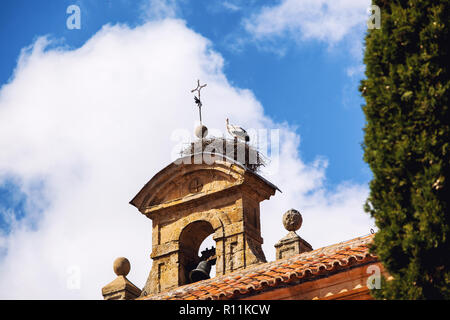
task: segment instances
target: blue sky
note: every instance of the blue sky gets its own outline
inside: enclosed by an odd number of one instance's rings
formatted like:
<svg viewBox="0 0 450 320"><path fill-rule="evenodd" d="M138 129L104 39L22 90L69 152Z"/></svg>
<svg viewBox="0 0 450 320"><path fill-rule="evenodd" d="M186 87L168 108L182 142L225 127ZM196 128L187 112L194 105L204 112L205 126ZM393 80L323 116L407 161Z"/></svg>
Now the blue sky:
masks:
<svg viewBox="0 0 450 320"><path fill-rule="evenodd" d="M284 192L261 209L265 212L277 212L265 218L265 251L271 251L275 241L283 236L279 215L292 206L304 212L304 237L315 247L367 233L374 224L361 212L371 174L362 157L364 117L361 108L363 101L357 89L363 73L362 57L367 1L351 0L208 1L180 0L101 1L51 0L33 1L2 1L0 16L0 197L0 271L6 287L9 271L18 273L17 265L25 265L33 256L43 261L50 278L58 274L61 283L65 281L65 267L76 265L87 269L85 256L101 259L89 239L90 234L99 245L120 226L127 225L135 231L128 241L100 249L104 258L87 277L102 282L103 261L110 259L120 247L120 254L142 262L136 271L139 285L146 276L149 243L142 241L137 230L148 233L148 227L127 203L150 177L168 163L168 136L180 128L191 128L196 114L186 86L194 86L198 76L206 80L204 117L210 125L220 127L229 114L233 115L232 122L248 126L282 128L280 170L271 178ZM66 26L67 6L78 5L81 12L81 29L69 30ZM24 269L22 275L37 287L26 292L5 289L0 291L43 297L52 295L40 291L37 280ZM70 293L55 282L55 290L62 296L74 298L91 297L96 287ZM63 244L71 249L56 259L54 255ZM30 254L29 243L39 243L41 247ZM97 226L101 224L102 233L100 238Z"/></svg>

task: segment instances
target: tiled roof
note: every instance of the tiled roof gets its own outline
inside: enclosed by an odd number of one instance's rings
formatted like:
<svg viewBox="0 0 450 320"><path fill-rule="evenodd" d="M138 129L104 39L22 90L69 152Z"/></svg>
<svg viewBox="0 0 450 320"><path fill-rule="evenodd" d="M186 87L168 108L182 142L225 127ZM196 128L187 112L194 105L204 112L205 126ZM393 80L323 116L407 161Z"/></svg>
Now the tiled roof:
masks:
<svg viewBox="0 0 450 320"><path fill-rule="evenodd" d="M228 274L186 285L161 293L144 297L142 299L174 300L232 299L239 297L256 294L264 290L268 290L294 283L298 283L303 280L308 280L357 265L377 260L376 256L369 253L369 244L372 240L372 234L304 253L251 267Z"/></svg>

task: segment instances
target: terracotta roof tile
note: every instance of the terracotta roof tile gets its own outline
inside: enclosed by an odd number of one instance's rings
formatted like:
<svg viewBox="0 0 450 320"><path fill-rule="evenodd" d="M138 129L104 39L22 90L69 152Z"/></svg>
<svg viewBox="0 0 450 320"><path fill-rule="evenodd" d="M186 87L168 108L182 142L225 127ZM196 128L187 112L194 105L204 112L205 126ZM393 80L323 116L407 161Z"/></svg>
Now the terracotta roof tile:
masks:
<svg viewBox="0 0 450 320"><path fill-rule="evenodd" d="M143 299L180 299L184 300L205 299L231 299L236 298L240 295L251 294L269 287L275 288L280 285L305 278L338 270L347 268L355 264L378 260L375 256L369 253L369 243L372 241L373 235L368 236L360 237L347 241L300 254L295 255L291 257L270 262L258 265L242 270L236 271L230 274L220 276L183 286L169 291L143 297Z"/></svg>

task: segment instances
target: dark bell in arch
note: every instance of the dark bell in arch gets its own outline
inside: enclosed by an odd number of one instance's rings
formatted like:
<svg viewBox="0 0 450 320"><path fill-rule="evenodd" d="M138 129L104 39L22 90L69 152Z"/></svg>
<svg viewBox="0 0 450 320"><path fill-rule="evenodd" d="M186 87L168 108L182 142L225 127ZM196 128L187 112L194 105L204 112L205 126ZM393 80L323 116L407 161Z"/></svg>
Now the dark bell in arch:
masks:
<svg viewBox="0 0 450 320"><path fill-rule="evenodd" d="M190 281L195 282L208 279L210 278L211 263L208 261L201 261L198 265L196 269L192 270L189 275Z"/></svg>

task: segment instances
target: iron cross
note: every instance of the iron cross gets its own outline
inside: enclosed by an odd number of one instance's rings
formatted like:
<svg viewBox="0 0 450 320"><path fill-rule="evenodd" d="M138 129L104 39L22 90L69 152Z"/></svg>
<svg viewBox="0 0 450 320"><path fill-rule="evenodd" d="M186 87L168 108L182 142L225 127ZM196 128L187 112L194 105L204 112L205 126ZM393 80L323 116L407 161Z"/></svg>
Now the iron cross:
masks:
<svg viewBox="0 0 450 320"><path fill-rule="evenodd" d="M202 122L201 113L201 109L202 105L200 95L202 87L203 88L207 86L207 84L201 85L200 84L200 80L198 80L197 85L197 86L195 89L191 90L191 93L196 92L198 93L198 97L194 96L194 100L197 105L199 108L200 125Z"/></svg>

